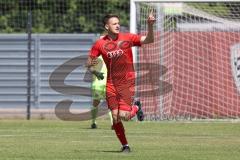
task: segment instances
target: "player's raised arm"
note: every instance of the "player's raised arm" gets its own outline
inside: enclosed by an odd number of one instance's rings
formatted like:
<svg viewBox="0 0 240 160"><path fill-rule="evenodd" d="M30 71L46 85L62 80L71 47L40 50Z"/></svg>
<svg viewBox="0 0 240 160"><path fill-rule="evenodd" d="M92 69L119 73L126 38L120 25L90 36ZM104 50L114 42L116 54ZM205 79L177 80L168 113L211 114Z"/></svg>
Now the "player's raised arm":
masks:
<svg viewBox="0 0 240 160"><path fill-rule="evenodd" d="M150 11L152 12L150 12L147 20L148 26L148 31L146 36L142 36L141 38L141 42L142 44L146 44L153 43L154 41L153 25L154 24L156 20L153 14L153 10Z"/></svg>

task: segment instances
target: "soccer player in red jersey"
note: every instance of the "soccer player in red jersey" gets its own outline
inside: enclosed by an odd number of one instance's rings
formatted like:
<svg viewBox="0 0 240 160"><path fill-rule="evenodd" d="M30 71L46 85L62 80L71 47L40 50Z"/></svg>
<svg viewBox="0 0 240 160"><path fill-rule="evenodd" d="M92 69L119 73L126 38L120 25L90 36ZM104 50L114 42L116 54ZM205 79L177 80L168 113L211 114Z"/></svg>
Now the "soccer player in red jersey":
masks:
<svg viewBox="0 0 240 160"><path fill-rule="evenodd" d="M153 43L154 41L153 25L155 22L155 18L153 15L152 10L149 15L147 20L148 26L148 31L146 36L128 33L120 33L120 22L119 16L110 14L105 16L103 20L103 24L107 34L103 37L95 42L90 51L88 60L87 65L88 69L99 78L103 78L103 74L94 70L92 66L97 64L96 58L101 55L106 65L108 71L107 76L106 95L106 99L108 104L108 108L111 110L113 118L113 127L118 138L122 145L121 152L130 152L130 148L126 139L124 127L121 120L129 120L137 114L138 121L143 121L144 117L140 102L136 101L133 106L133 100L135 88L135 76L133 63L133 59L131 47L136 46L141 46L142 44L146 44Z"/></svg>

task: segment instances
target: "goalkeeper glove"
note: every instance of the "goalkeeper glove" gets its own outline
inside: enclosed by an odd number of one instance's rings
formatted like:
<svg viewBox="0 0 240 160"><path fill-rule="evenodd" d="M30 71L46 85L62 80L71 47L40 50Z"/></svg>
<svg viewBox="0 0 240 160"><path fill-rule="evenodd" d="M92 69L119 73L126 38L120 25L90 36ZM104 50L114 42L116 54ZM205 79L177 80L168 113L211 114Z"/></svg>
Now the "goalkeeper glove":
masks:
<svg viewBox="0 0 240 160"><path fill-rule="evenodd" d="M91 72L96 76L98 80L103 80L104 78L104 73L96 71Z"/></svg>

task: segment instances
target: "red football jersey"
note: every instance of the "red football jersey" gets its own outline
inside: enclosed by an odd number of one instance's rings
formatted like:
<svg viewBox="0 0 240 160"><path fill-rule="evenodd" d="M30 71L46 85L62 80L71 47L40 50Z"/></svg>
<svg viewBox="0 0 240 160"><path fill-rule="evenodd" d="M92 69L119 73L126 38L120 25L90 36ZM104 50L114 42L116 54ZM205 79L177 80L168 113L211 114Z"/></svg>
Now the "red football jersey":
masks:
<svg viewBox="0 0 240 160"><path fill-rule="evenodd" d="M103 58L108 70L107 81L107 83L112 83L114 80L114 83L126 83L130 77L131 79L135 77L133 63L133 57L131 47L136 46L141 46L141 41L140 43L141 36L139 35L128 33L119 33L117 39L113 40L107 35L100 39L96 41L96 42L91 49L90 54L90 56L94 58L100 56L101 54Z"/></svg>

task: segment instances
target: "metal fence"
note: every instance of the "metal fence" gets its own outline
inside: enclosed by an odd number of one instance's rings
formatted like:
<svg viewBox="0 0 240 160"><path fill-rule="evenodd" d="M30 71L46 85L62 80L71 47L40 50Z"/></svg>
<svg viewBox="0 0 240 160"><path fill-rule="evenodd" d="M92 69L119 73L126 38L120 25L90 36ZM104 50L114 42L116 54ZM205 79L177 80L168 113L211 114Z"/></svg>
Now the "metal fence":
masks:
<svg viewBox="0 0 240 160"><path fill-rule="evenodd" d="M82 109L90 107L91 103L91 97L76 95L65 95L64 93L60 93L56 91L49 86L49 78L56 68L63 64L67 61L76 57L82 56L84 59L88 53L91 46L99 35L95 34L33 34L31 44L31 77L28 76L28 38L26 34L1 34L0 37L0 117L26 117L27 112L28 86L31 89L31 113L33 114L41 115L44 119L44 115L53 114L56 104L63 99L70 99L74 102L72 105L73 109ZM90 88L91 83L83 80L86 70L83 62L75 70L68 75L64 81L65 84L75 86L84 86ZM26 85L29 77L31 81L31 86Z"/></svg>

